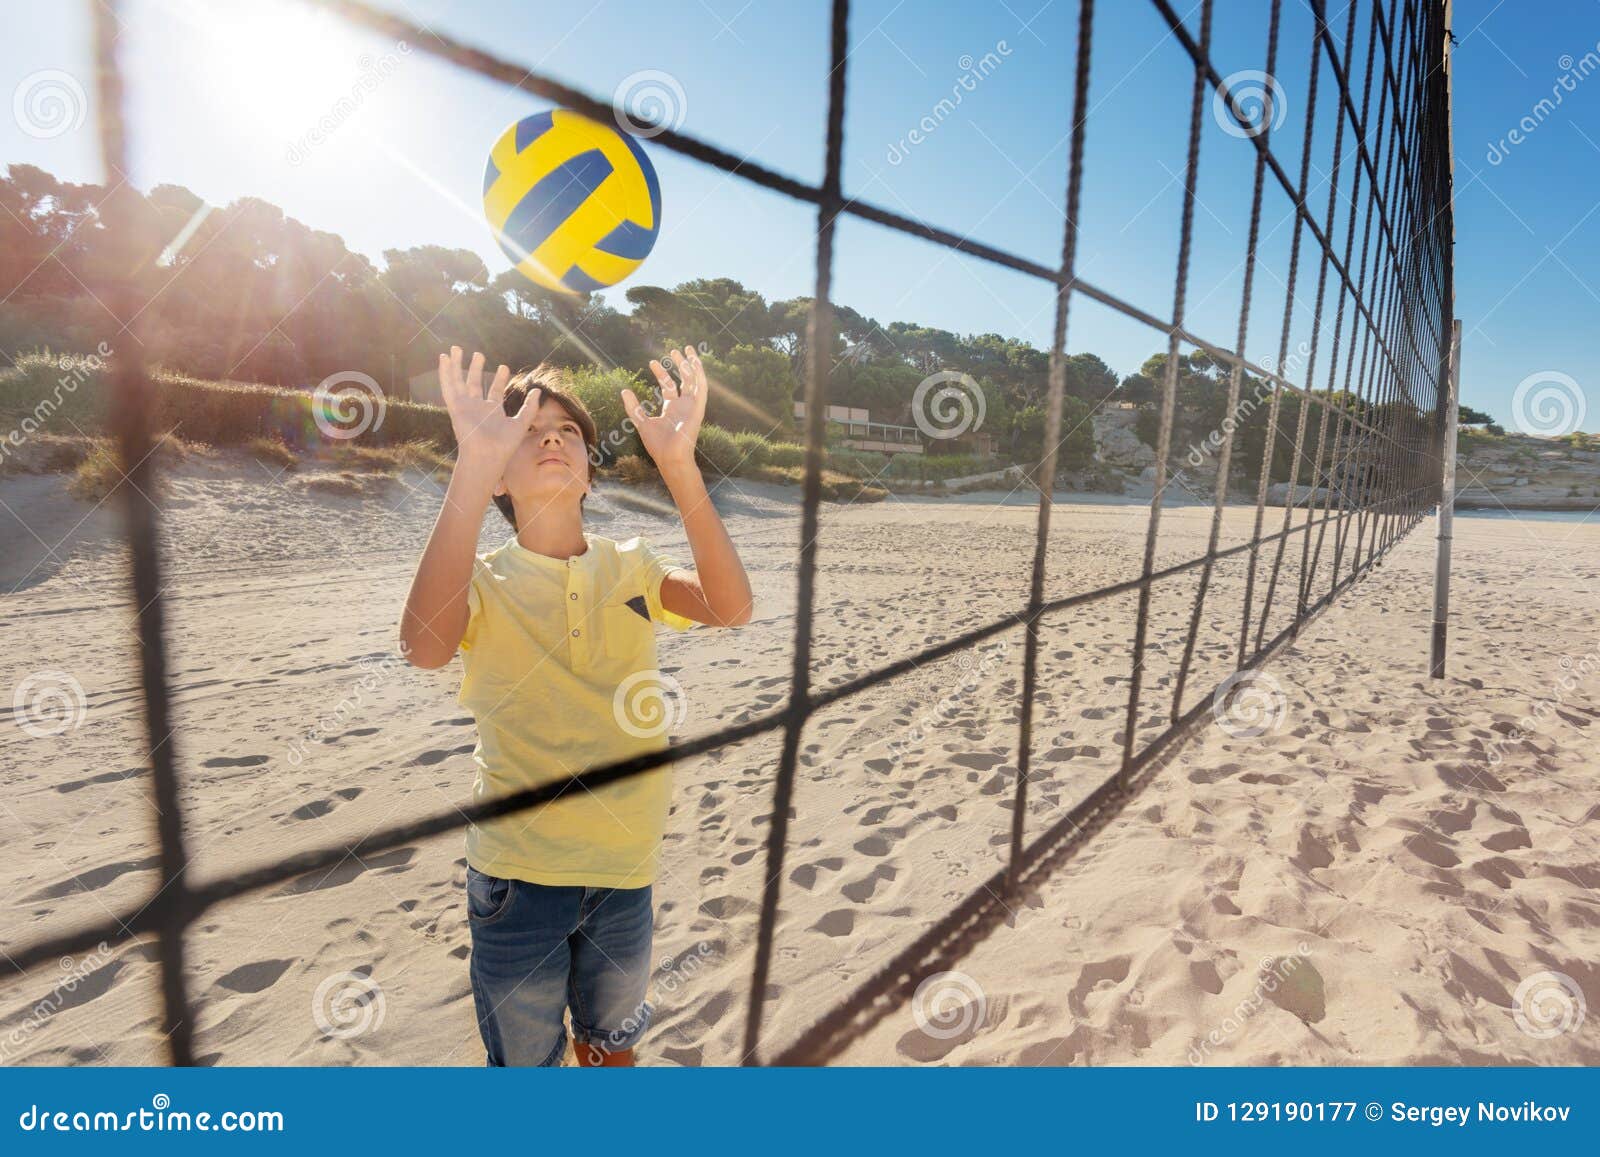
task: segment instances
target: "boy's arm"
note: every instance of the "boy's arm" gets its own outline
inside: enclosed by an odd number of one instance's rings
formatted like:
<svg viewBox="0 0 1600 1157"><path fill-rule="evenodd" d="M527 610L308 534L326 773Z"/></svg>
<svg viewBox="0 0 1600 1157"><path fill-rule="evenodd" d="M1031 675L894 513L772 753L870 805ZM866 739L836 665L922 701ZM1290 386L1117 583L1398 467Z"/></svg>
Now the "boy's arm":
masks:
<svg viewBox="0 0 1600 1157"><path fill-rule="evenodd" d="M454 657L469 622L468 592L475 560L479 533L499 476L489 477L480 464L458 460L452 472L442 508L432 530L407 597L401 620L401 643L406 658L415 666L432 669L444 666Z"/></svg>
<svg viewBox="0 0 1600 1157"><path fill-rule="evenodd" d="M693 453L709 391L699 354L692 346L673 352L682 380L676 383L659 360L649 364L660 386L662 398L660 415L647 414L630 388L621 392L626 411L635 422L642 443L655 461L683 519L696 569L672 571L662 582L660 599L664 608L705 624L735 627L749 622L753 613L753 598L746 571L711 500Z"/></svg>
<svg viewBox="0 0 1600 1157"><path fill-rule="evenodd" d="M468 594L483 517L508 461L539 409L539 388L530 390L516 416L504 413L504 395L511 371L501 364L485 397L483 386L484 355L474 354L469 369L463 372L461 348L453 346L450 355L440 355L440 390L451 419L457 445L456 459L442 508L419 563L401 618L401 651L415 667L440 668L453 658L469 623Z"/></svg>
<svg viewBox="0 0 1600 1157"><path fill-rule="evenodd" d="M662 469L662 476L682 517L696 569L672 571L662 580L660 598L664 608L699 622L730 627L749 623L753 613L753 596L743 564L711 500L700 470L692 459L685 465Z"/></svg>

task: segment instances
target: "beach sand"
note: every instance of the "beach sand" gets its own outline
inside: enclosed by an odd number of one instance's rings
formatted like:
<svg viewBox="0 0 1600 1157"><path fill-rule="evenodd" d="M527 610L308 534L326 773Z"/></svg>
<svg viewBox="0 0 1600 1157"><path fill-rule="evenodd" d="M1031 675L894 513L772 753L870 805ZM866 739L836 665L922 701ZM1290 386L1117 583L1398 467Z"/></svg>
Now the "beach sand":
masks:
<svg viewBox="0 0 1600 1157"><path fill-rule="evenodd" d="M1210 725L1181 747L1128 808L955 967L850 1045L841 1064L1563 1064L1600 1062L1600 1035L1580 996L1600 997L1600 864L1592 728L1600 708L1600 529L1592 525L1459 519L1449 677L1426 678L1433 554L1431 519L1267 664L1262 734ZM298 475L228 455L181 464L162 503L176 754L194 878L205 880L467 802L475 729L456 701L460 666L421 672L394 660L399 607L439 501L438 485L413 473L360 497L317 494ZM1015 789L1024 632L1021 626L818 711L804 732L765 1025L768 1051L781 1048L1005 862ZM5 478L5 687L82 687L84 711L61 733L0 735L3 948L102 920L149 897L157 873L124 554L110 513L67 498L60 475ZM214 1064L482 1064L468 981L461 835L453 832L223 904L197 921L188 938L198 1054ZM1021 494L826 506L819 552L812 685L823 689L1023 608L1038 512ZM657 894L655 1027L639 1050L642 1064L739 1064L780 731L679 763ZM757 591L757 620L737 631L660 632L660 666L685 688L680 740L782 709L792 670L799 520L795 490L727 480L716 495ZM1042 629L1026 831L1035 836L1119 765L1136 595L1128 593L1051 614ZM125 944L0 982L0 1060L31 1064L163 1063L153 944ZM1063 498L1054 511L1046 597L1085 591L1135 576L1144 547L1145 505ZM1192 571L1155 588L1139 743L1165 727L1198 575ZM1242 557L1218 564L1182 708L1198 703L1233 669L1246 571ZM661 495L610 487L590 501L590 532L621 539L641 532L687 564L684 538ZM1210 511L1193 506L1164 512L1157 566L1203 553ZM1287 553L1267 634L1289 623L1301 564L1298 538ZM1248 540L1254 510L1229 508L1222 546ZM482 536L485 549L510 535L496 514Z"/></svg>

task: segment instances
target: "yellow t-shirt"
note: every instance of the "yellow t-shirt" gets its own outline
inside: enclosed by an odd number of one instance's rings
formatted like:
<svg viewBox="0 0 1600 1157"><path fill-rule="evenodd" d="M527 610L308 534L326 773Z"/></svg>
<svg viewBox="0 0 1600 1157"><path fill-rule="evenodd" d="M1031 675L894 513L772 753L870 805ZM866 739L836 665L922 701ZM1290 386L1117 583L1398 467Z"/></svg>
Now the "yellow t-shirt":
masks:
<svg viewBox="0 0 1600 1157"><path fill-rule="evenodd" d="M465 673L458 700L474 715L479 732L473 800L478 803L562 779L619 759L665 748L684 707L682 688L658 673L654 622L686 631L695 621L666 610L659 599L663 578L681 565L657 552L640 536L619 543L586 532L587 551L566 560L545 556L522 547L515 538L476 559L468 594L469 620L461 645ZM591 791L576 787L551 804L468 826L467 862L484 873L548 885L632 888L653 884L671 788L670 764Z"/></svg>

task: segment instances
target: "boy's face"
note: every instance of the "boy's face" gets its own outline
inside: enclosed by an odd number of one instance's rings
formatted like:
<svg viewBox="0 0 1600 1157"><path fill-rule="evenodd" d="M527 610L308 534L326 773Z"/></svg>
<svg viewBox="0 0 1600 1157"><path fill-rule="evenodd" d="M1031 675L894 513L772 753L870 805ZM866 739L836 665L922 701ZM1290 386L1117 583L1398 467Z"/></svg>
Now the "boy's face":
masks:
<svg viewBox="0 0 1600 1157"><path fill-rule="evenodd" d="M532 426L509 460L496 493L509 493L520 521L538 517L541 511L566 505L577 507L589 488L589 466L588 451L578 422L555 400L543 400Z"/></svg>

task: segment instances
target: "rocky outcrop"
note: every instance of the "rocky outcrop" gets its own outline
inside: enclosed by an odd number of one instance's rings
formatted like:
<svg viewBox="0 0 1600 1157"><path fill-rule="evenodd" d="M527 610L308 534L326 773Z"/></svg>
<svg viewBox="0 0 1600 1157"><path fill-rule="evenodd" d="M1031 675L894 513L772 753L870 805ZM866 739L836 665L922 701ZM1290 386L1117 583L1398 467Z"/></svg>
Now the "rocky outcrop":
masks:
<svg viewBox="0 0 1600 1157"><path fill-rule="evenodd" d="M1458 447L1456 503L1459 508L1501 508L1533 510L1591 510L1600 508L1600 451L1575 447L1564 441L1511 433L1500 437L1466 436Z"/></svg>
<svg viewBox="0 0 1600 1157"><path fill-rule="evenodd" d="M1136 436L1135 429L1138 410L1100 409L1092 417L1096 461L1110 467L1136 474L1155 463L1155 451Z"/></svg>

